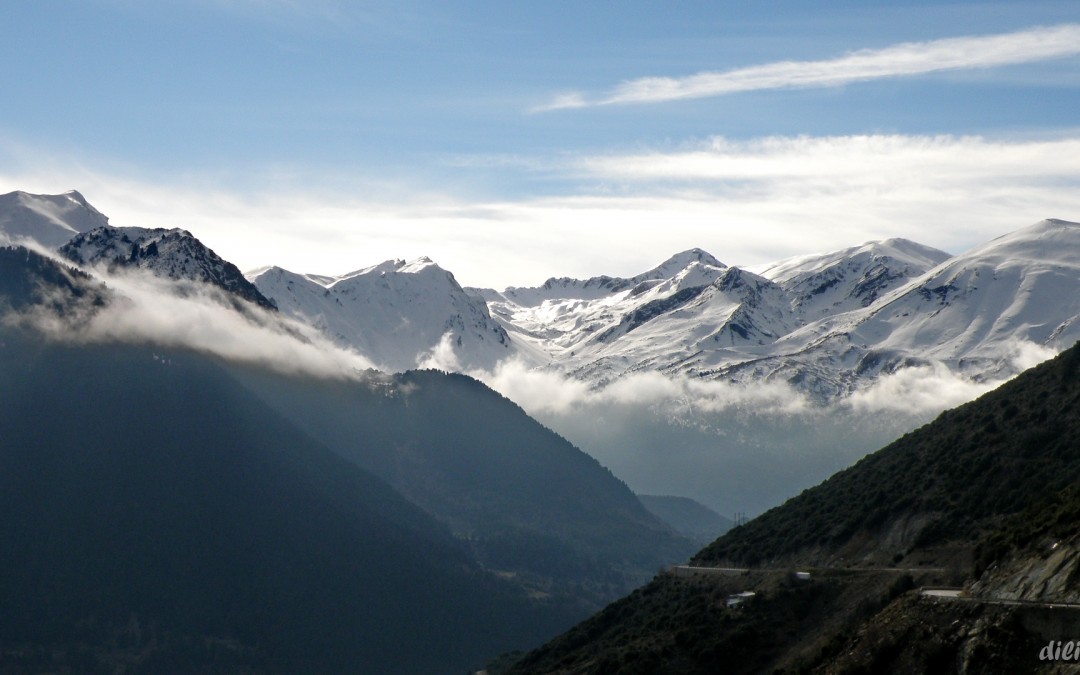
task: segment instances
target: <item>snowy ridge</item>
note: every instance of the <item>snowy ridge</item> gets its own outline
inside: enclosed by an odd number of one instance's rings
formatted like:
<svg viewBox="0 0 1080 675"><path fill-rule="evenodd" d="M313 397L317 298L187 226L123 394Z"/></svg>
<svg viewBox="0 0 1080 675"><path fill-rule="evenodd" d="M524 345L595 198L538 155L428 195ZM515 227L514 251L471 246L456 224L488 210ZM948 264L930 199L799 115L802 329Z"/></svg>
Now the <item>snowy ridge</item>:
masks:
<svg viewBox="0 0 1080 675"><path fill-rule="evenodd" d="M948 259L949 254L908 240L898 238L875 242L821 255L802 256L774 263L754 271L781 285L793 295L792 306L807 321L828 315L869 306L891 288L923 273Z"/></svg>
<svg viewBox="0 0 1080 675"><path fill-rule="evenodd" d="M628 279L597 277L586 281L558 280L533 289L509 289L503 292L477 291L488 300L494 316L505 325L515 340L549 356L548 366L600 384L632 372L650 370L710 377L725 377L724 367L764 359L775 353L775 343L818 317L872 304L878 297L949 257L945 253L903 240L869 243L829 254L789 260L762 268L763 274L725 265L699 248L677 254L652 270Z"/></svg>
<svg viewBox="0 0 1080 675"><path fill-rule="evenodd" d="M1060 351L1080 340L1080 293L1080 224L1048 219L994 240L943 263L923 277L894 292L860 314L841 318L828 333L832 335L847 335L854 344L888 352L901 351L944 362L957 369L981 370L980 364L997 361L1018 339Z"/></svg>
<svg viewBox="0 0 1080 675"><path fill-rule="evenodd" d="M125 267L143 269L170 280L187 280L210 284L227 292L268 309L275 309L274 305L247 280L236 266L223 259L187 231L177 228L172 229L128 227L117 228L104 226L77 235L59 249L60 254L78 264L94 267L103 266L113 271Z"/></svg>
<svg viewBox="0 0 1080 675"><path fill-rule="evenodd" d="M40 195L17 191L0 195L0 234L15 243L29 240L49 249L56 249L77 234L99 227L108 226L108 218L88 203L81 193L73 190L59 195Z"/></svg>
<svg viewBox="0 0 1080 675"><path fill-rule="evenodd" d="M356 350L386 370L401 371L421 366L448 368L491 368L512 353L512 345L505 329L492 318L484 301L465 292L453 276L425 256L413 261L393 260L337 277L297 274L275 266L250 273L249 279L265 295L274 300L284 314L314 326L336 343Z"/></svg>
<svg viewBox="0 0 1080 675"><path fill-rule="evenodd" d="M636 289L638 293L651 287L651 283L669 279L683 272L691 265L698 264L700 270L725 269L725 265L703 250L695 248L674 255L653 269L629 278L598 276L583 280L565 277L548 279L541 287L510 287L501 292L488 289L468 289L490 302L508 302L521 306L536 306L547 300L561 299L592 300L630 289Z"/></svg>
<svg viewBox="0 0 1080 675"><path fill-rule="evenodd" d="M514 338L551 357L545 365L598 385L642 369L735 381L784 381L822 401L843 397L871 383L877 376L910 366L939 364L973 379L999 378L1017 373L1017 351L1028 343L1057 352L1080 338L1080 225L1049 219L956 256L903 239L891 239L824 254L791 259L749 270L693 261L667 279L655 280L655 270L670 270L668 263L632 280L607 279L602 294L594 281L567 281L534 289L509 289L504 293L484 292L494 316L506 326ZM592 288L592 296L582 297L581 288Z"/></svg>

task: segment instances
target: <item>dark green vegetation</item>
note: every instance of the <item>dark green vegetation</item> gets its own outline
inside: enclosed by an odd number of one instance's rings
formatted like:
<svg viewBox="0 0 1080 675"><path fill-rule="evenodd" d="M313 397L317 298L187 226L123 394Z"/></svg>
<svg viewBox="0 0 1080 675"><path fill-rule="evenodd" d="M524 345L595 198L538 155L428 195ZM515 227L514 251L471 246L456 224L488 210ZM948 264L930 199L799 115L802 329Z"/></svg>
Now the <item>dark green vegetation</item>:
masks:
<svg viewBox="0 0 1080 675"><path fill-rule="evenodd" d="M690 553L690 545L645 511L629 490L591 459L474 380L427 371L355 384L293 379L241 369L183 350L121 344L76 344L48 339L36 329L65 322L110 300L93 280L20 249L0 249L0 286L9 308L54 314L55 322L4 321L0 333L0 672L462 672L506 651L529 648L584 616L584 608L620 592L646 571ZM299 417L325 406L303 429L280 411Z"/></svg>
<svg viewBox="0 0 1080 675"><path fill-rule="evenodd" d="M1048 604L1076 598L1080 578L1050 554L1049 541L1076 548L1080 502L1080 351L1075 347L971 403L950 412L745 525L733 529L694 557L694 566L745 566L761 570L735 577L658 575L651 583L519 661L516 673L568 673L821 672L825 673L1032 672L1039 668L1038 649L1050 639L1075 640L1080 623L1076 610L1051 609ZM975 600L938 600L921 596L912 585L966 585L976 592ZM769 582L769 575L812 568L812 580L804 584ZM722 606L721 599L737 589L757 591L755 598L736 609ZM1027 605L998 604L1022 592ZM1039 584L1026 582L1038 573Z"/></svg>
<svg viewBox="0 0 1080 675"><path fill-rule="evenodd" d="M0 349L0 430L0 570L0 644L10 650L25 645L84 651L110 667L131 658L145 673L184 667L185 660L206 656L190 646L224 645L225 655L248 665L303 672L442 672L450 664L461 670L493 654L541 639L569 618L568 612L530 602L522 591L483 572L446 529L379 480L331 453L275 414L211 362L194 356L120 346L67 348L26 344L8 331Z"/></svg>
<svg viewBox="0 0 1080 675"><path fill-rule="evenodd" d="M698 564L725 561L751 565L810 556L814 561L827 562L865 554L880 562L888 562L910 549L957 542L967 545L999 526L1005 516L1018 512L1075 483L1080 476L1080 353L1074 348L970 403L942 414L934 422L908 434L863 460L716 541L694 557Z"/></svg>
<svg viewBox="0 0 1080 675"><path fill-rule="evenodd" d="M677 532L703 545L714 540L733 526L733 521L718 514L706 506L690 498L666 495L638 495L641 502L649 511L674 528Z"/></svg>
<svg viewBox="0 0 1080 675"><path fill-rule="evenodd" d="M0 313L25 310L31 307L38 307L47 311L69 313L80 309L89 310L104 303L108 294L102 285L94 281L90 276L75 269L61 266L48 259L20 247L0 247Z"/></svg>

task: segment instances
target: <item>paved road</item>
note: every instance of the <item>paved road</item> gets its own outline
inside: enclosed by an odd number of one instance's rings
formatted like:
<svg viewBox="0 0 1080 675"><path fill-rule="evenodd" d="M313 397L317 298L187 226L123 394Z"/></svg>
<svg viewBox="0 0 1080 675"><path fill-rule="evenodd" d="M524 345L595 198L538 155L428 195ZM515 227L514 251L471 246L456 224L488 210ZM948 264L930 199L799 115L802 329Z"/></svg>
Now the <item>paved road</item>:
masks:
<svg viewBox="0 0 1080 675"><path fill-rule="evenodd" d="M709 575L733 576L749 572L750 568L733 568L707 567L680 565L673 565L668 568L671 573L676 576Z"/></svg>
<svg viewBox="0 0 1080 675"><path fill-rule="evenodd" d="M702 575L719 575L732 576L752 571L759 572L794 572L796 568L732 568L701 566L673 565L668 568L669 572L677 576ZM926 567L906 568L860 567L807 567L799 569L812 573L827 572L856 572L861 573L878 572L901 573L945 573L947 568L930 568Z"/></svg>
<svg viewBox="0 0 1080 675"><path fill-rule="evenodd" d="M940 589L924 588L921 592L922 595L927 597L944 598L954 599L961 598L962 589Z"/></svg>
<svg viewBox="0 0 1080 675"><path fill-rule="evenodd" d="M923 588L920 594L924 597L929 597L940 600L968 602L1004 606L1038 607L1052 609L1080 609L1080 603L1073 603L1045 602L1026 600L999 599L967 596L962 595L962 589L943 589Z"/></svg>

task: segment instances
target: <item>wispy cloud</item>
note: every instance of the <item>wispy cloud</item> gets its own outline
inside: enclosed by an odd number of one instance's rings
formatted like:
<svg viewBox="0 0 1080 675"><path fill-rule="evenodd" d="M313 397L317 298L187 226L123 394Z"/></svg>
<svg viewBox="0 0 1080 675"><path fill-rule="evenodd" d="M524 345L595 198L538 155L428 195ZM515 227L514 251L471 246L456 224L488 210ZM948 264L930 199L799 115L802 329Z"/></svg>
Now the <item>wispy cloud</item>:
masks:
<svg viewBox="0 0 1080 675"><path fill-rule="evenodd" d="M580 92L562 92L536 111L611 105L652 103L727 95L742 92L773 89L839 86L867 80L923 74L951 70L984 68L1041 61L1080 54L1080 24L1063 24L998 35L960 37L923 42L903 43L876 50L859 50L837 58L811 61L782 61L732 70L703 72L684 77L645 77L627 81L594 98Z"/></svg>
<svg viewBox="0 0 1080 675"><path fill-rule="evenodd" d="M597 176L640 182L716 183L720 181L747 183L772 180L832 182L841 177L846 185L892 185L901 182L924 182L930 174L935 185L988 180L1014 181L1021 178L1034 179L1057 176L1080 180L1080 137L1020 140L996 140L978 136L923 136L878 134L835 136L778 136L739 141L716 137L693 147L678 150L592 156L580 160L582 169Z"/></svg>

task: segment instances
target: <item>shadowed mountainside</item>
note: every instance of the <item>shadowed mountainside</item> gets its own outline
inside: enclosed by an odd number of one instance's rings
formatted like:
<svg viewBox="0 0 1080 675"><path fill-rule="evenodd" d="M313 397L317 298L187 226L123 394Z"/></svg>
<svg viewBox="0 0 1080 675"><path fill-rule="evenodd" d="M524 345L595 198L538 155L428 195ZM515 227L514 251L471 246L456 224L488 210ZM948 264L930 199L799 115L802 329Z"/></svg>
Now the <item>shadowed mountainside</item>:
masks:
<svg viewBox="0 0 1080 675"><path fill-rule="evenodd" d="M628 487L592 458L531 418L514 403L470 377L433 371L415 371L378 378L367 384L286 378L264 372L237 370L237 376L284 416L339 454L390 483L396 490L444 522L470 546L484 565L511 575L538 593L562 595L592 611L647 580L659 567L689 558L695 546L646 510Z"/></svg>

